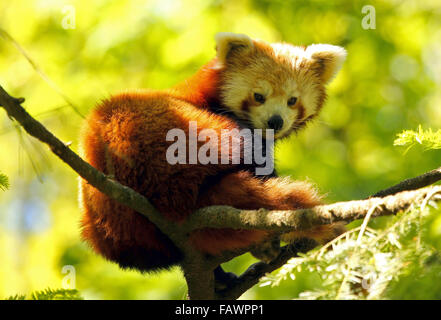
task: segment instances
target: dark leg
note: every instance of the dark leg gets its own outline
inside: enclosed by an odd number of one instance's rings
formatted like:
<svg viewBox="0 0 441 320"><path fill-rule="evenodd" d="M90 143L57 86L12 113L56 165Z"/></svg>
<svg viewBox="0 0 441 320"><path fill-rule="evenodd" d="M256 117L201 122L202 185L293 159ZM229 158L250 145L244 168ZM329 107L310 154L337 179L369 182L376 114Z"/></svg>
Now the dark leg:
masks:
<svg viewBox="0 0 441 320"><path fill-rule="evenodd" d="M223 290L229 287L234 284L237 280L238 278L234 273L230 272L225 272L220 265L214 270L215 282L215 290L218 291Z"/></svg>

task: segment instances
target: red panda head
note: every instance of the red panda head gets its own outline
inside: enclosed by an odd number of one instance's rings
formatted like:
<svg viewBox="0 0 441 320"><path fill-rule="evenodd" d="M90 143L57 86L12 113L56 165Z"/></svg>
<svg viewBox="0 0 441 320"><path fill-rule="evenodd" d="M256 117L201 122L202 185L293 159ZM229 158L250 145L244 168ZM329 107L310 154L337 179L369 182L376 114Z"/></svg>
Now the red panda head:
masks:
<svg viewBox="0 0 441 320"><path fill-rule="evenodd" d="M262 41L254 40L245 35L229 33L218 33L216 37L217 49L217 63L216 67L221 69L220 95L223 105L229 109L239 118L250 123L250 127L264 129L274 129L276 138L282 137L301 127L307 121L317 115L326 97L325 86L335 75L341 67L346 57L346 51L341 47L324 44L314 44L307 47L300 47L285 43L279 43L269 44Z"/></svg>

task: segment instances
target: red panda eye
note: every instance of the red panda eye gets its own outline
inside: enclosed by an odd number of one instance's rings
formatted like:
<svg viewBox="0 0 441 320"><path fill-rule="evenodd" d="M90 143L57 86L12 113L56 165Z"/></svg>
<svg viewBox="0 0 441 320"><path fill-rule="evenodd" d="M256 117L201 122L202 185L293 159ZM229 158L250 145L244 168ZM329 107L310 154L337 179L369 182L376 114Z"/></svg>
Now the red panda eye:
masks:
<svg viewBox="0 0 441 320"><path fill-rule="evenodd" d="M263 103L265 102L265 98L262 94L256 93L254 93L254 97L255 101L259 103Z"/></svg>
<svg viewBox="0 0 441 320"><path fill-rule="evenodd" d="M297 97L292 97L288 99L288 106L292 106L296 104L297 100Z"/></svg>

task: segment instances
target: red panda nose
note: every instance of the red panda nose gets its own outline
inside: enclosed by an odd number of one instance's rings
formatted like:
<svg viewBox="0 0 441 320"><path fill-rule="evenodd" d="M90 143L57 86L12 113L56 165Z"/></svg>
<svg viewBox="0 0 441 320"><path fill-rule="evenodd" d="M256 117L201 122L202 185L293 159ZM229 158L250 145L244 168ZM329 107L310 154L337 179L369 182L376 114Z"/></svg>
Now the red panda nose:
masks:
<svg viewBox="0 0 441 320"><path fill-rule="evenodd" d="M283 122L284 124L282 117L279 115L273 115L268 121L268 127L269 129L273 129L275 131L279 131L283 126Z"/></svg>

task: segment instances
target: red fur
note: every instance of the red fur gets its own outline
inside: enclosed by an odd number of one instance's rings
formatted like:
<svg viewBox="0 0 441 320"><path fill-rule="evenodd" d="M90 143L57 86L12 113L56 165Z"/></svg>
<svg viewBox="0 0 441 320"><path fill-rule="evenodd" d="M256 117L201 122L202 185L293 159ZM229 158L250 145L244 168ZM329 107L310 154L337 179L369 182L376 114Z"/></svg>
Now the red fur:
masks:
<svg viewBox="0 0 441 320"><path fill-rule="evenodd" d="M235 165L194 164L170 165L166 159L166 151L171 142L166 142L166 133L173 128L180 128L188 134L188 121L197 121L199 131L208 128L216 130L238 128L237 123L230 118L212 113L208 107L217 102L219 81L223 70L213 68L216 61L212 61L191 78L172 89L165 91L148 91L116 95L102 102L88 117L82 132L83 156L91 165L147 197L156 208L168 219L178 222L183 220L197 208L212 205L228 205L243 209L257 209L262 207L270 209L294 209L314 206L319 201L314 190L305 183L291 182L278 178L273 178L263 181L246 172L234 172ZM125 267L132 267L141 270L151 270L176 264L181 257L178 250L158 229L143 216L105 196L83 180L81 184L83 209L82 234L97 252ZM195 247L206 253L215 255L223 251L239 248L265 240L268 235L265 231L223 230L207 230L195 231L190 238ZM221 177L211 184L206 182L208 177ZM219 149L219 160L224 151Z"/></svg>

